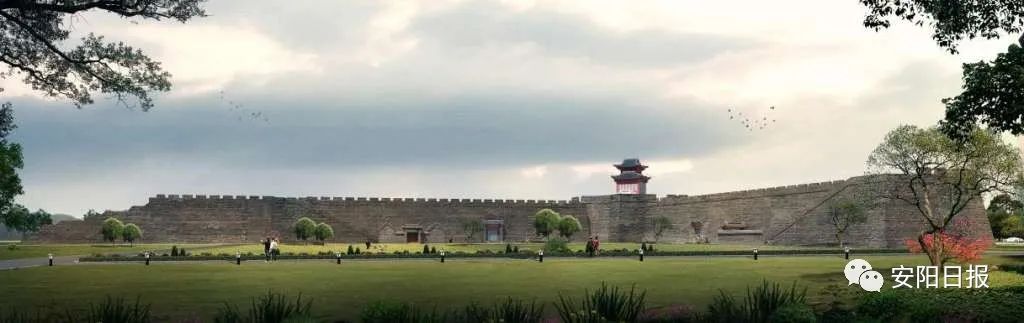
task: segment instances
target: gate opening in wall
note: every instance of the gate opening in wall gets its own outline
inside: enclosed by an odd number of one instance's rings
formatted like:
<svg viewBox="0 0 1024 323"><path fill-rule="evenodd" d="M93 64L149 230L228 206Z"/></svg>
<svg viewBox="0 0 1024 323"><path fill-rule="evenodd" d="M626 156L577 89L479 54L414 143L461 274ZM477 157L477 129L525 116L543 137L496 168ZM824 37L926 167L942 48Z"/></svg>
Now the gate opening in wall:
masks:
<svg viewBox="0 0 1024 323"><path fill-rule="evenodd" d="M504 220L484 220L485 232L485 242L500 242L504 240Z"/></svg>

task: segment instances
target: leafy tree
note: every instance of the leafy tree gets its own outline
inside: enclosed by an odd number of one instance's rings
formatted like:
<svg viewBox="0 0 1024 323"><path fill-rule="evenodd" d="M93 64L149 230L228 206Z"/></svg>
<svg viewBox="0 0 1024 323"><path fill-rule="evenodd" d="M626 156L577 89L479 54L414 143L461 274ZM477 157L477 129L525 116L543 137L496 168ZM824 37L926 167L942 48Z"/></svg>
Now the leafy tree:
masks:
<svg viewBox="0 0 1024 323"><path fill-rule="evenodd" d="M86 219L93 217L100 216L101 214L93 209L89 209L83 216L83 220Z"/></svg>
<svg viewBox="0 0 1024 323"><path fill-rule="evenodd" d="M168 91L171 85L169 73L162 70L160 63L153 60L139 50L120 42L108 42L101 36L90 33L78 41L74 41L74 46L64 46L71 33L71 29L80 29L84 26L68 24L72 15L90 12L106 12L125 18L151 19L156 20L173 19L183 23L195 17L206 16L200 4L204 0L139 0L123 1L101 0L2 0L0 4L0 52L0 62L6 65L11 71L24 76L24 82L47 96L69 98L76 107L93 103L92 92L109 94L126 106L136 106L127 100L133 97L144 112L153 106L150 93L154 91ZM0 74L3 78L13 74Z"/></svg>
<svg viewBox="0 0 1024 323"><path fill-rule="evenodd" d="M327 240L334 237L334 232L333 228L329 225L325 223L320 223L315 226L314 231L314 235L316 239L322 243Z"/></svg>
<svg viewBox="0 0 1024 323"><path fill-rule="evenodd" d="M855 196L838 198L831 202L827 210L830 222L835 232L835 237L840 248L845 247L844 238L845 234L852 225L857 224L865 223L867 219L867 210L872 207L868 197L861 195L853 195Z"/></svg>
<svg viewBox="0 0 1024 323"><path fill-rule="evenodd" d="M891 20L902 20L921 26L927 25L933 29L932 37L940 47L947 49L952 54L957 54L957 45L965 39L983 38L988 39L999 38L1003 35L1014 35L1024 30L1024 3L1018 0L982 1L936 0L910 0L902 1L880 0L859 0L870 10L863 23L866 27L880 30L891 26ZM1024 46L1024 34L1018 41L1019 45L1011 45L1006 53L1001 54L992 62L981 61L976 63L963 65L963 92L955 97L942 100L946 107L946 117L942 124L942 131L961 139L969 134L977 120L996 130L1024 134L1024 109L1020 108L1024 102L1024 53L1020 46Z"/></svg>
<svg viewBox="0 0 1024 323"><path fill-rule="evenodd" d="M963 64L963 91L955 97L942 100L946 107L946 117L942 124L944 131L958 137L969 130L976 122L980 122L992 129L1010 132L1015 135L1024 134L1024 103L1024 47L1024 37L1021 38L1021 46L1011 44L1006 53L1000 53L992 62L984 61Z"/></svg>
<svg viewBox="0 0 1024 323"><path fill-rule="evenodd" d="M900 126L886 135L885 139L868 157L870 172L881 174L898 173L891 178L900 185L890 192L882 192L883 197L907 203L916 210L915 214L923 220L925 227L917 236L918 244L926 253L932 265L942 266L948 259L943 243L931 244L927 241L939 240L957 215L983 194L1004 191L1021 183L1022 162L1017 149L1005 143L995 133L976 128L962 141L953 140L934 127L924 129L913 126Z"/></svg>
<svg viewBox="0 0 1024 323"><path fill-rule="evenodd" d="M963 40L979 38L994 39L1004 34L1015 34L1021 32L1024 25L1024 6L1017 0L983 1L939 0L905 0L901 1L883 0L859 0L869 11L864 21L865 27L881 30L890 27L892 19L907 21L919 26L927 25L933 28L933 38L939 46L945 48L951 53L957 53L957 44Z"/></svg>
<svg viewBox="0 0 1024 323"><path fill-rule="evenodd" d="M293 226L293 230L298 240L306 241L310 238L313 238L315 234L316 223L308 217L303 217L298 219Z"/></svg>
<svg viewBox="0 0 1024 323"><path fill-rule="evenodd" d="M142 237L143 232L140 227L133 223L128 223L123 227L122 237L124 241L129 242L133 247L134 241Z"/></svg>
<svg viewBox="0 0 1024 323"><path fill-rule="evenodd" d="M1005 238L1003 227L1007 219L1014 216L1024 216L1024 204L1014 198L1009 194L999 194L990 201L989 206L986 210L987 215L994 237L999 238Z"/></svg>
<svg viewBox="0 0 1024 323"><path fill-rule="evenodd" d="M8 138L12 131L16 128L13 117L13 111L9 103L0 104L0 219L7 227L15 227L12 224L22 221L16 218L23 208L15 204L15 197L23 193L23 189L17 171L23 167L22 149L20 145L9 141ZM1 40L0 44L4 44Z"/></svg>
<svg viewBox="0 0 1024 323"><path fill-rule="evenodd" d="M461 220L461 225L464 233L466 237L467 241L473 241L478 234L482 233L484 229L484 225L482 220L478 218L465 218Z"/></svg>
<svg viewBox="0 0 1024 323"><path fill-rule="evenodd" d="M550 209L542 209L535 214L533 222L536 234L546 238L558 228L560 221L560 215L556 212Z"/></svg>
<svg viewBox="0 0 1024 323"><path fill-rule="evenodd" d="M1003 220L1001 227L1001 237L1024 237L1024 216L1020 215L1014 215L1010 216Z"/></svg>
<svg viewBox="0 0 1024 323"><path fill-rule="evenodd" d="M567 240L571 240L572 235L582 230L582 227L579 221L574 216L570 215L565 215L561 217L558 223L558 227L559 235L567 239Z"/></svg>
<svg viewBox="0 0 1024 323"><path fill-rule="evenodd" d="M673 224L669 218L664 216L658 216L653 219L653 230L656 243L663 235L666 231L674 228Z"/></svg>
<svg viewBox="0 0 1024 323"><path fill-rule="evenodd" d="M113 244L117 239L122 237L124 229L124 224L119 220L112 217L108 217L102 224L101 233L105 241L109 241Z"/></svg>
<svg viewBox="0 0 1024 323"><path fill-rule="evenodd" d="M15 204L12 208L9 209L3 219L3 225L21 233L38 232L42 225L47 225L52 224L51 214L41 209L31 213L27 208L19 204Z"/></svg>

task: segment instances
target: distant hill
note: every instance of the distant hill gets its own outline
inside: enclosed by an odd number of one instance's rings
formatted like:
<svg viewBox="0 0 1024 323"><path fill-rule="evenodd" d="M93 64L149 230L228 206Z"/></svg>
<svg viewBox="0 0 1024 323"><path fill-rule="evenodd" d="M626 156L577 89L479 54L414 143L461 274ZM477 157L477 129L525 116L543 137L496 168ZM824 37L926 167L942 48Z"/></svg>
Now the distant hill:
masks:
<svg viewBox="0 0 1024 323"><path fill-rule="evenodd" d="M9 229L2 224L0 224L0 240L21 240L21 234L14 230ZM81 221L81 219L70 215L64 214L52 214L51 218L55 224L64 221Z"/></svg>

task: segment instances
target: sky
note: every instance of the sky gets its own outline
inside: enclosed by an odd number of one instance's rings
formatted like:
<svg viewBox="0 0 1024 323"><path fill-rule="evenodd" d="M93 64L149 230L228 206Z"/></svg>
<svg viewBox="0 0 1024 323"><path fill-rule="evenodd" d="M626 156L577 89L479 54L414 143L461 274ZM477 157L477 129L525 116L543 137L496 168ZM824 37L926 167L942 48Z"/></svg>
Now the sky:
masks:
<svg viewBox="0 0 1024 323"><path fill-rule="evenodd" d="M888 131L902 124L931 126L944 115L940 99L958 94L961 63L993 58L1016 38L963 43L960 55L951 55L931 41L931 29L900 23L879 33L861 26L865 11L856 0L728 1L296 1L211 1L206 7L210 16L189 22L127 20L100 13L78 14L67 21L79 36L91 32L141 48L172 74L173 90L157 95L156 107L147 112L126 108L100 93L95 104L76 109L69 101L42 97L15 78L0 80L0 100L13 102L18 128L12 138L23 145L26 166L20 173L26 193L18 201L30 208L79 216L87 210L123 210L159 194L556 199L613 193L613 164L635 156L650 166L649 194L701 194L843 179L865 173L865 159ZM768 126L749 131L737 119L758 118Z"/></svg>

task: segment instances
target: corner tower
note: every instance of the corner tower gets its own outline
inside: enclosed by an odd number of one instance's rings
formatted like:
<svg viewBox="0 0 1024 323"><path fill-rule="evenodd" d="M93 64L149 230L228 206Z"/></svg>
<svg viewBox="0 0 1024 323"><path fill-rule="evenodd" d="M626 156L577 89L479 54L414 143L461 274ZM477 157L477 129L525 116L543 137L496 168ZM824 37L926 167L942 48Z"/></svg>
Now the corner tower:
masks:
<svg viewBox="0 0 1024 323"><path fill-rule="evenodd" d="M611 176L616 184L616 194L646 194L646 185L650 178L641 173L649 166L642 165L638 158L624 159L622 163L613 165L620 171L620 174Z"/></svg>

